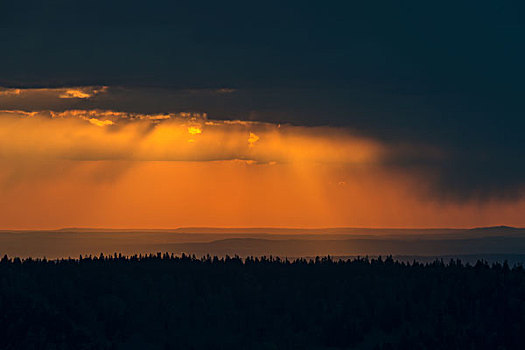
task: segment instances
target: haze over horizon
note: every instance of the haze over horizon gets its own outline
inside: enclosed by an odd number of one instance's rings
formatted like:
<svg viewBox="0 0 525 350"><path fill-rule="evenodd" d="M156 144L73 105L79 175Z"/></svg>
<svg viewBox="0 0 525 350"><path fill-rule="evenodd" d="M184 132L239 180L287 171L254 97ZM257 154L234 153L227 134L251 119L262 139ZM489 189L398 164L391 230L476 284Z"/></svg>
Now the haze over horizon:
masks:
<svg viewBox="0 0 525 350"><path fill-rule="evenodd" d="M309 227L287 226L191 226L169 227L165 228L153 227L149 228L145 227L96 227L92 226L76 227L60 227L24 229L0 229L0 231L80 231L85 230L102 231L106 230L125 231L191 231L208 230L229 231L236 232L244 230L265 230L288 231L312 231L335 230L349 230L353 231L360 230L388 230L399 231L403 230L414 231L421 230L421 231L444 230L467 230L522 229L525 227L502 225L496 225L492 226L477 226L453 227L449 226L435 227L362 227L349 226Z"/></svg>

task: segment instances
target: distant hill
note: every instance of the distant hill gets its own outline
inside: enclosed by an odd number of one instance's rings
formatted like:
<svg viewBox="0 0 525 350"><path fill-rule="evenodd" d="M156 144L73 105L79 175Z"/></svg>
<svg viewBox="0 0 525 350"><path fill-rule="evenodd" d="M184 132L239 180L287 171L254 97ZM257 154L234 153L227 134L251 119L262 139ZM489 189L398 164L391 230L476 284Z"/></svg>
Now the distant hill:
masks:
<svg viewBox="0 0 525 350"><path fill-rule="evenodd" d="M466 229L428 229L324 228L308 229L286 228L182 228L162 230L71 228L56 230L24 231L0 231L0 254L8 254L9 256L58 258L71 256L121 253L129 255L162 252L168 252L178 254L247 256L252 255L260 256L267 255L297 257L323 255L351 256L362 255L399 255L422 256L504 254L525 254L525 229L503 226Z"/></svg>

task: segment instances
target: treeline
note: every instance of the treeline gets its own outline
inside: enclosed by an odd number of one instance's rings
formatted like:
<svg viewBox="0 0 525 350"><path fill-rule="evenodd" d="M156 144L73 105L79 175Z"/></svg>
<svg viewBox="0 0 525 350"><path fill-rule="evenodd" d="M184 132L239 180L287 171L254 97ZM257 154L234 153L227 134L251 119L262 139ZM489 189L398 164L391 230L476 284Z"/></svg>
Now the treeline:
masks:
<svg viewBox="0 0 525 350"><path fill-rule="evenodd" d="M497 263L491 265L481 261L471 265L455 260L422 264L397 262L390 257L374 259L362 258L347 261L324 258L290 260L277 258L201 257L158 254L154 255L125 257L120 255L88 257L60 260L4 258L0 260L0 349L373 349L522 349L525 342L525 271L523 267Z"/></svg>

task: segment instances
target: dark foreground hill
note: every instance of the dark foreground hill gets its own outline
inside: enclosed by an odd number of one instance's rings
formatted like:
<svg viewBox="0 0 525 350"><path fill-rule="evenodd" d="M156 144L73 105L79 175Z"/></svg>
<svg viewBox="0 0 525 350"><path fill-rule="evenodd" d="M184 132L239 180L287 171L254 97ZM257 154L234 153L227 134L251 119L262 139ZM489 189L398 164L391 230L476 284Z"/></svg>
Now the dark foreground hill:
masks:
<svg viewBox="0 0 525 350"><path fill-rule="evenodd" d="M233 259L173 257L160 255L126 258L120 257L54 261L5 259L0 262L0 349L496 349L521 349L525 341L525 270L520 266L511 268L506 264L488 264L480 262L472 266L455 261L445 264L441 262L405 264L388 259L341 261L325 259L287 261L262 258Z"/></svg>

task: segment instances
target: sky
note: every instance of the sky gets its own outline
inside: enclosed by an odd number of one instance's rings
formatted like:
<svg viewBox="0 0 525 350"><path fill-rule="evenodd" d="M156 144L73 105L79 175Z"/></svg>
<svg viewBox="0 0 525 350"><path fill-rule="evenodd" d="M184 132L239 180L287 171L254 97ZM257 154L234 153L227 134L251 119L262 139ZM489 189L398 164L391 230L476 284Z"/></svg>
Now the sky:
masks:
<svg viewBox="0 0 525 350"><path fill-rule="evenodd" d="M259 2L99 1L56 1L1 1L0 5L0 229L28 229L69 227L168 228L185 226L274 227L468 227L498 225L525 226L525 116L523 102L525 73L524 4L518 1L442 1L433 3L417 1L325 2L271 1Z"/></svg>

